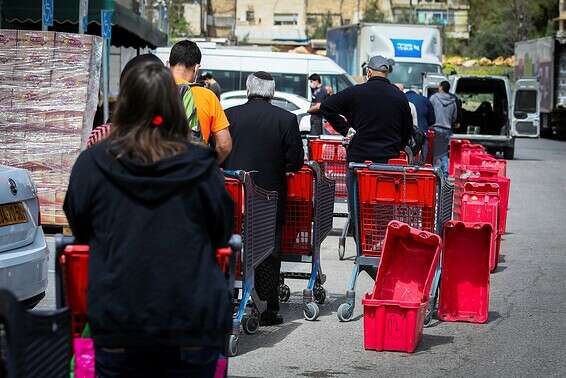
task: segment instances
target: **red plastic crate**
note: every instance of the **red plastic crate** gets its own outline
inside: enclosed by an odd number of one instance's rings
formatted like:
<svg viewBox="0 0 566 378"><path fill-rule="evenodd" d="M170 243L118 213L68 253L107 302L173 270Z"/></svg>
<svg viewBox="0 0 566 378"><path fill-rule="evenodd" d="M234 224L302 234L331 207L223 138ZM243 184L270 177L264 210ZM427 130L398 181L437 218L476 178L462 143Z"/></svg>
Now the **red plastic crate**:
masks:
<svg viewBox="0 0 566 378"><path fill-rule="evenodd" d="M450 221L444 227L442 263L443 269L441 279L438 318L444 321L461 321L477 323L484 323L488 321L490 275L490 259L491 241L493 230L491 225L487 223L469 223Z"/></svg>
<svg viewBox="0 0 566 378"><path fill-rule="evenodd" d="M371 299L392 300L402 302L418 303L427 301L440 255L441 245L441 240L438 235L413 228L403 222L391 221L387 228L384 248L378 270Z"/></svg>
<svg viewBox="0 0 566 378"><path fill-rule="evenodd" d="M281 252L285 254L297 254L308 255L312 253L312 224L314 215L313 200L314 181L315 177L313 172L309 167L304 167L298 172L287 176L287 198L285 212L285 223L282 230L282 241Z"/></svg>
<svg viewBox="0 0 566 378"><path fill-rule="evenodd" d="M463 188L466 182L489 183L494 183L499 185L499 190L500 202L499 204L498 235L504 235L506 231L507 217L509 204L510 190L510 178L498 176L496 177L479 177L478 173L467 172L465 175L455 177L454 188L453 213L453 220L461 220L461 201L463 193Z"/></svg>
<svg viewBox="0 0 566 378"><path fill-rule="evenodd" d="M374 256L380 256L387 226L391 220L396 220L406 223L413 227L430 232L434 232L435 222L436 190L436 176L431 172L416 171L407 173L395 172L386 172L367 169L357 170L359 189L359 220L361 237L360 241L363 255Z"/></svg>
<svg viewBox="0 0 566 378"><path fill-rule="evenodd" d="M490 254L490 271L494 271L497 267L498 263L498 244L501 236L497 233L498 228L499 192L499 188L497 184L485 183L473 183L467 182L464 187L464 192L461 205L461 221L471 223L489 223L492 227L492 232Z"/></svg>
<svg viewBox="0 0 566 378"><path fill-rule="evenodd" d="M475 155L470 155L470 160L468 164L473 165L483 165L484 162L489 161L495 161L496 159L492 156L489 154L473 154Z"/></svg>
<svg viewBox="0 0 566 378"><path fill-rule="evenodd" d="M371 294L367 294L362 300L364 308L364 348L368 350L385 351L400 351L410 353L414 352L422 337L424 322L428 303L411 303L391 301L384 301L371 299Z"/></svg>
<svg viewBox="0 0 566 378"><path fill-rule="evenodd" d="M80 337L87 322L86 314L87 310L88 271L89 253L89 246L83 245L73 245L66 247L59 261L62 266L65 291L67 306L71 309L72 325L72 332L74 337Z"/></svg>
<svg viewBox="0 0 566 378"><path fill-rule="evenodd" d="M346 175L347 171L346 150L342 143L342 140L335 140L315 139L309 141L309 151L310 159L317 162L320 166L327 178L335 180L336 184L335 189L335 196L342 199L347 197Z"/></svg>
<svg viewBox="0 0 566 378"><path fill-rule="evenodd" d="M455 167L461 164L462 145L466 144L470 144L470 141L466 140L456 139L452 139L450 142L450 150L449 157L450 155L449 163L449 167L448 171L450 176L455 176Z"/></svg>
<svg viewBox="0 0 566 378"><path fill-rule="evenodd" d="M502 159L495 159L491 160L485 160L481 163L483 167L487 167L498 170L498 176L503 177L507 177L507 161Z"/></svg>
<svg viewBox="0 0 566 378"><path fill-rule="evenodd" d="M423 326L430 290L440 255L441 241L437 235L412 228L405 224L394 221L388 225L384 248L373 291L362 299L364 307L364 344L367 349L413 352L421 339Z"/></svg>

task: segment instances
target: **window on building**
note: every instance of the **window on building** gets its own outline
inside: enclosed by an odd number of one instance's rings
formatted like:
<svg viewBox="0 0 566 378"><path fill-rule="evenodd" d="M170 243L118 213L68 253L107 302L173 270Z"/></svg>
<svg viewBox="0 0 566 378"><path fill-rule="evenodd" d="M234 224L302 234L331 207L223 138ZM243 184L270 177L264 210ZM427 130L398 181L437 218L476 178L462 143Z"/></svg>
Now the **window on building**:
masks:
<svg viewBox="0 0 566 378"><path fill-rule="evenodd" d="M255 13L253 9L251 10L246 11L246 21L250 23L254 23L255 19Z"/></svg>
<svg viewBox="0 0 566 378"><path fill-rule="evenodd" d="M286 13L275 13L274 16L274 25L298 25L298 18L299 18L298 14Z"/></svg>

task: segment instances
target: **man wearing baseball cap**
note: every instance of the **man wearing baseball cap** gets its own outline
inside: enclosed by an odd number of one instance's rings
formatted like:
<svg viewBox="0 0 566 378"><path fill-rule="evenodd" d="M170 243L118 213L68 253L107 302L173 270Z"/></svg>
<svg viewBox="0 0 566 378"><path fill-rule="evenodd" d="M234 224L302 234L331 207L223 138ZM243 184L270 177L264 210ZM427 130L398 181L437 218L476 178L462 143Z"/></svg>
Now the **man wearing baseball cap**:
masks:
<svg viewBox="0 0 566 378"><path fill-rule="evenodd" d="M388 74L393 71L394 61L381 56L373 56L364 67L367 71L367 82L362 84L351 87L327 98L320 107L321 114L332 126L335 130L346 136L350 127L355 130L355 134L351 140L347 152L347 162L354 162L363 163L367 161L378 163L385 163L392 158L397 158L406 146L413 131L413 121L408 101L404 93L400 90L387 79ZM349 197L349 205L351 206L350 194L352 193L353 179L348 173L347 182Z"/></svg>
<svg viewBox="0 0 566 378"><path fill-rule="evenodd" d="M345 136L350 128L354 129L356 133L350 142L347 157L348 162L360 162L371 161L377 163L385 163L392 158L397 158L408 142L412 132L412 117L408 101L404 93L387 79L388 74L393 71L394 61L381 56L373 56L364 67L367 71L367 82L346 89L326 99L322 104L320 110L324 118L328 120L335 130Z"/></svg>

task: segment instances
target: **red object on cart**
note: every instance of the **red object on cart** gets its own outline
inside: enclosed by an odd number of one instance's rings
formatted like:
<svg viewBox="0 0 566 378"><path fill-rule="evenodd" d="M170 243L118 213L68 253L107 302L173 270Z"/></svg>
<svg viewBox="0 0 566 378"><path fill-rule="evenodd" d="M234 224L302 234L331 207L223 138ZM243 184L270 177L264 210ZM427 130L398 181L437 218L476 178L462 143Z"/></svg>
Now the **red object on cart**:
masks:
<svg viewBox="0 0 566 378"><path fill-rule="evenodd" d="M87 322L86 316L87 310L88 269L89 253L90 248L86 245L72 245L66 247L63 254L59 257L63 272L63 280L65 288L66 298L66 302L71 311L73 337L77 338L81 336Z"/></svg>
<svg viewBox="0 0 566 378"><path fill-rule="evenodd" d="M335 181L335 194L336 198L346 199L348 195L347 194L346 177L347 169L346 150L341 139L314 139L309 141L309 154L310 160L318 162L326 177Z"/></svg>
<svg viewBox="0 0 566 378"><path fill-rule="evenodd" d="M470 182L465 184L461 207L461 220L464 222L478 222L491 224L492 228L492 232L490 254L490 271L494 271L497 267L499 259L499 255L501 236L498 232L498 223L500 198L499 193L499 187L497 184L485 183L474 183Z"/></svg>
<svg viewBox="0 0 566 378"><path fill-rule="evenodd" d="M239 180L232 178L225 177L225 186L231 197L234 202L234 217L233 234L242 235L243 233L244 205L244 185ZM238 279L242 277L241 255L237 255L236 258L235 277Z"/></svg>
<svg viewBox="0 0 566 378"><path fill-rule="evenodd" d="M486 160L482 162L482 166L499 169L498 170L499 174L497 174L501 177L507 177L507 161L502 159L495 159L493 160Z"/></svg>
<svg viewBox="0 0 566 378"><path fill-rule="evenodd" d="M439 236L410 227L406 224L392 220L388 225L382 257L378 270L373 293L367 294L362 300L364 307L364 349L414 352L421 338L428 301L433 279L440 255L441 241Z"/></svg>
<svg viewBox="0 0 566 378"><path fill-rule="evenodd" d="M358 177L359 203L359 222L361 238L360 239L362 254L368 256L380 256L388 223L394 219L407 223L424 231L435 232L436 187L438 178L430 171L417 171L395 172L366 169L355 170Z"/></svg>
<svg viewBox="0 0 566 378"><path fill-rule="evenodd" d="M282 241L281 252L285 254L298 254L307 255L311 253L312 249L312 225L314 213L314 204L313 200L314 190L314 182L315 178L314 173L310 168L303 166L301 170L287 176L287 199L285 211L285 223L282 230Z"/></svg>
<svg viewBox="0 0 566 378"><path fill-rule="evenodd" d="M461 321L477 323L484 323L488 321L490 274L490 254L493 229L489 223L467 223L455 221L449 221L444 228L442 262L442 271L438 315L439 319L445 321Z"/></svg>

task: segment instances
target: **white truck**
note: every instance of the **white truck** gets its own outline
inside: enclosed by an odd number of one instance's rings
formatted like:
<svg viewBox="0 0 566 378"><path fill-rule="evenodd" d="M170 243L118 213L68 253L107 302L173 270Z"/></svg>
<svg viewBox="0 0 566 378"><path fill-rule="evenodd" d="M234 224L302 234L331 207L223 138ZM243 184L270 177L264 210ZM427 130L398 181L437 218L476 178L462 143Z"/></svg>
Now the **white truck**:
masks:
<svg viewBox="0 0 566 378"><path fill-rule="evenodd" d="M437 27L418 25L392 24L359 23L331 29L327 32L327 55L352 76L357 77L363 76L362 64L368 62L372 56L381 55L395 60L395 66L389 77L392 83L401 83L407 87L415 86L422 87L424 75L428 73L438 74L442 73L442 43L440 31Z"/></svg>

